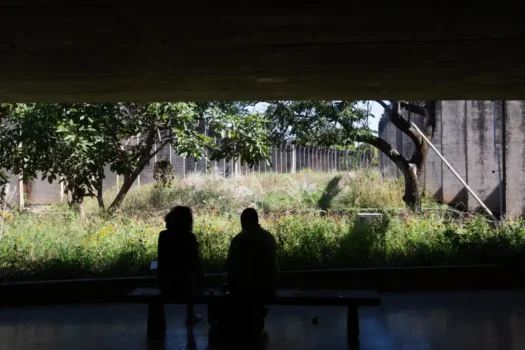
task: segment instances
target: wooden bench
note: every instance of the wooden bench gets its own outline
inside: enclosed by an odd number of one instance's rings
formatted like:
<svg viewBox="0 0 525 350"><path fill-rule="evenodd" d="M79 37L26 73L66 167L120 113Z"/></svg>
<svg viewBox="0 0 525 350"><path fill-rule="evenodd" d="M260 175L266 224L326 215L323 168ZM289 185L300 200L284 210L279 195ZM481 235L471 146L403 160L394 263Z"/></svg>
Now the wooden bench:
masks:
<svg viewBox="0 0 525 350"><path fill-rule="evenodd" d="M347 307L347 334L350 340L357 341L359 334L359 323L358 308L368 306L376 306L380 305L380 299L376 291L371 291L303 290L286 290L280 289L276 291L275 296L265 300L266 305L318 306L343 306ZM185 304L189 300L171 296L161 295L160 291L156 288L137 288L127 295L124 301L130 303L148 303L148 316L147 333L149 337L165 333L166 325L164 311L164 304ZM230 300L234 297L225 294L221 289L206 289L197 295L191 297L191 301L195 304L207 304Z"/></svg>

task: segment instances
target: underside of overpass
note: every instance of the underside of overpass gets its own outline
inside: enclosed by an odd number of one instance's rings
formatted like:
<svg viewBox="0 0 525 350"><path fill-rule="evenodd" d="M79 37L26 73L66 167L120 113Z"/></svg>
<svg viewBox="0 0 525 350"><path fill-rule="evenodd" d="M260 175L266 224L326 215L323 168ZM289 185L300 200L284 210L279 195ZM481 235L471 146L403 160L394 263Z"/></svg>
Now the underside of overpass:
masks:
<svg viewBox="0 0 525 350"><path fill-rule="evenodd" d="M169 6L146 2L140 7L109 0L43 0L39 1L9 0L0 2L0 102L68 101L236 100L309 99L525 99L525 27L521 10L514 7L505 8L500 4L442 8L418 8L422 2L405 3L370 1L357 4L305 5L298 1L236 2L230 0L172 1Z"/></svg>

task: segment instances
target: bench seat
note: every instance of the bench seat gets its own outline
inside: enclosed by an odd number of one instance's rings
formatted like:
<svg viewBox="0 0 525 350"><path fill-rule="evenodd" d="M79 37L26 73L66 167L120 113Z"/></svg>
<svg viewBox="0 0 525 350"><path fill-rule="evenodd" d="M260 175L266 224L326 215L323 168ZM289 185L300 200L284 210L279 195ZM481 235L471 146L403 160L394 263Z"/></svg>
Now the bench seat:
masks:
<svg viewBox="0 0 525 350"><path fill-rule="evenodd" d="M279 289L275 291L275 296L264 299L265 305L313 306L343 306L347 307L347 330L349 339L354 341L358 339L359 329L359 323L358 308L363 307L380 306L380 299L376 291L330 290L297 290ZM136 288L127 295L123 302L134 303L146 303L149 305L148 310L148 323L147 332L149 337L165 332L165 318L163 304L184 304L190 301L195 304L205 304L227 302L234 300L232 296L219 289L205 289L190 298L183 298L175 296L161 294L160 290L156 288Z"/></svg>

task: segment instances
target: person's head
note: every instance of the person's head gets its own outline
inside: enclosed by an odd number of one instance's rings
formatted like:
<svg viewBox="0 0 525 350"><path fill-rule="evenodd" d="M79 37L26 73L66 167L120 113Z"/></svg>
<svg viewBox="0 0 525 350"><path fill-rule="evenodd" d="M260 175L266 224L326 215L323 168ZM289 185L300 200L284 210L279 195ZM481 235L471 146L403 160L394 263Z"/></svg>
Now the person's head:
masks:
<svg viewBox="0 0 525 350"><path fill-rule="evenodd" d="M176 206L166 215L165 220L167 230L188 231L192 231L193 225L193 221L192 212L190 208L185 206Z"/></svg>
<svg viewBox="0 0 525 350"><path fill-rule="evenodd" d="M259 224L258 215L256 210L252 208L247 208L242 212L240 220L241 220L241 226L243 230L247 230L255 228L259 226Z"/></svg>

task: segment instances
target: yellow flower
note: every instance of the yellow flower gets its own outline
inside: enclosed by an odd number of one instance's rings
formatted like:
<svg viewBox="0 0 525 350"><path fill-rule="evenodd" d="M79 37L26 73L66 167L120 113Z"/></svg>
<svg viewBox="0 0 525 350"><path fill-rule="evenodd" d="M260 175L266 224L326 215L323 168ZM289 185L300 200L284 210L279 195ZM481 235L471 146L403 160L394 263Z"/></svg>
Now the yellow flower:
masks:
<svg viewBox="0 0 525 350"><path fill-rule="evenodd" d="M18 240L18 241L23 242L24 242L24 238L22 237L21 236Z"/></svg>

